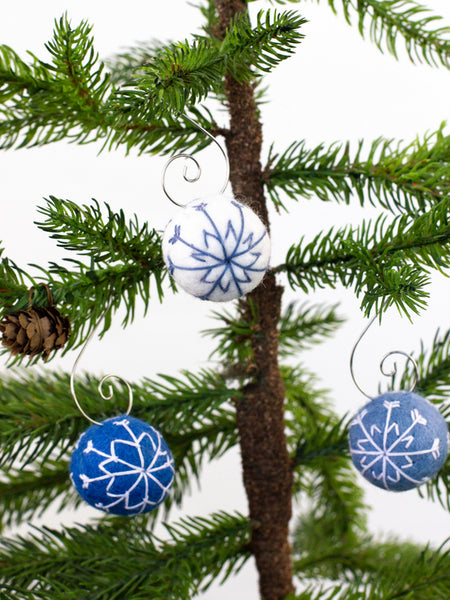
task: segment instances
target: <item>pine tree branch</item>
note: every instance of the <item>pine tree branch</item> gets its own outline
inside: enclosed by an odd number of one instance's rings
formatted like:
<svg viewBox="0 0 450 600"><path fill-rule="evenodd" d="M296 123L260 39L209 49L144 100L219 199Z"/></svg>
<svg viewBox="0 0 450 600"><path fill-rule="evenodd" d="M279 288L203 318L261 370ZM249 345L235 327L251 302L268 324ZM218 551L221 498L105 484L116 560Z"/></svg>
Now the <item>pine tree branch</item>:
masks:
<svg viewBox="0 0 450 600"><path fill-rule="evenodd" d="M150 283L152 276L162 277L166 274L161 263L158 270L147 270L142 265L132 264L116 264L108 267L90 268L80 261L70 260L77 268L71 271L65 266L54 263L50 263L47 269L31 264L31 268L39 269L44 275L31 278L34 286L46 285L51 289L53 297L61 312L70 318L72 327L71 334L63 352L65 353L81 344L98 323L100 336L109 329L113 314L123 302L126 312L123 323L127 323L133 318L137 299L144 301L144 308L150 300ZM25 309L29 304L29 293L27 288L23 286L14 293L9 289L0 293L0 304L4 310L12 311ZM42 289L33 299L33 306L45 304ZM27 357L18 355L12 362L18 364Z"/></svg>
<svg viewBox="0 0 450 600"><path fill-rule="evenodd" d="M5 378L0 383L0 395L2 402L0 409L0 464L5 471L1 478L6 484L0 484L0 508L9 507L8 519L14 522L22 521L27 510L31 516L56 498L63 506L79 502L76 496L61 497L65 492L65 484L62 480L64 471L68 483L68 462L77 438L87 429L87 424L71 400L68 376L61 374L45 374L37 376L27 372L26 376ZM236 389L229 389L225 381L213 372L203 371L197 375L184 373L182 378L162 376L157 380L146 379L140 384L131 384L139 403L133 407L133 415L151 424L161 431L173 454L176 466L174 490L161 509L167 513L174 504L180 504L184 493L199 476L204 463L220 456L237 443L235 418L230 403L241 395ZM76 390L85 411L98 422L111 415L107 406L99 404L98 380L86 376L76 381ZM119 414L126 411L127 395L124 386L118 385L115 396L115 410ZM24 492L12 497L8 490L7 481Z"/></svg>
<svg viewBox="0 0 450 600"><path fill-rule="evenodd" d="M35 285L34 279L22 269L12 261L6 257L2 256L4 249L0 248L0 254L1 258L0 265L0 305L5 306L12 305L20 297L27 293L28 287Z"/></svg>
<svg viewBox="0 0 450 600"><path fill-rule="evenodd" d="M294 549L296 573L303 578L314 578L352 583L356 581L373 582L379 576L388 579L396 576L399 566L399 556L403 562L419 565L426 549L409 542L401 542L393 537L380 541L367 534L350 539L344 536L340 539L330 539L327 532L327 528L323 528L316 518L314 509L300 518L294 534ZM333 527L333 515L328 515L328 526Z"/></svg>
<svg viewBox="0 0 450 600"><path fill-rule="evenodd" d="M299 459L295 456L300 453L302 439L307 431L315 430L327 424L337 422L338 418L332 409L328 396L328 390L319 387L316 377L312 374L302 365L298 365L294 368L283 365L280 368L285 386L286 394L286 407L285 418L286 434L293 467ZM294 468L294 492L298 493L301 487L300 470ZM340 446L333 454L342 454Z"/></svg>
<svg viewBox="0 0 450 600"><path fill-rule="evenodd" d="M109 329L112 313L123 303L125 307L124 326L134 318L138 298L143 301L145 312L152 296L153 283L160 300L163 295L163 282L167 272L162 259L160 235L146 223L141 225L136 216L127 222L123 210L115 214L107 204L103 211L96 201L90 206L79 206L69 201L50 197L46 207L38 209L47 219L37 225L58 241L58 245L71 252L75 252L85 260L65 259L77 268L71 270L63 265L52 263L45 269L37 265L29 265L37 271L38 275L28 275L4 259L0 266L0 306L7 311L19 310L27 307L29 303L28 286L35 286L36 292L33 297L33 305L39 306L47 302L46 292L40 284L46 284L51 288L54 300L71 319L72 331L64 352L82 343L100 320L104 319L101 334ZM20 362L21 357L17 357L16 362ZM29 280L27 287L25 277Z"/></svg>
<svg viewBox="0 0 450 600"><path fill-rule="evenodd" d="M320 465L323 461L333 460L337 458L349 456L348 428L349 426L347 417L344 417L338 421L336 418L331 418L324 422L319 424L309 424L308 433L303 435L298 441L294 459L294 466L304 465L313 468L316 464Z"/></svg>
<svg viewBox="0 0 450 600"><path fill-rule="evenodd" d="M304 37L298 30L307 22L294 11L280 13L260 10L256 16L256 25L252 28L248 14L238 14L231 22L221 46L221 51L224 56L226 69L238 82L251 81L255 71L269 72L281 62L294 53L297 45L301 42Z"/></svg>
<svg viewBox="0 0 450 600"><path fill-rule="evenodd" d="M357 482L356 474L349 460L333 457L328 460L316 461L314 467L306 468L302 474L300 481L300 490L306 492L307 496L313 500L317 508L316 513L318 536L320 527L325 531L330 543L343 537L351 538L366 528L365 512L363 511L366 507L363 501L363 494ZM334 515L333 521L329 521L328 515Z"/></svg>
<svg viewBox="0 0 450 600"><path fill-rule="evenodd" d="M44 306L48 300L42 286L47 285L51 288L55 301L65 304L63 311L68 311L82 303L85 311L83 316L70 313L75 332L84 339L83 331L78 329L78 322L91 330L103 315L105 307L113 297L113 307L117 308L120 304L119 294L123 294L128 310L134 310L136 295L133 290L142 286L143 298L148 300L149 292L143 293L148 289L149 279L153 273L138 265L117 265L101 268L90 268L80 261L69 260L79 268L72 271L61 265L51 262L47 269L31 263L30 267L46 274L42 276L33 276L19 268L12 267L13 263L7 259L3 259L0 269L0 280L4 286L0 291L0 304L5 311L24 310L29 304L29 286L35 286L35 293L32 299L32 306ZM110 326L111 309L105 316L104 333ZM13 276L24 272L24 282L18 285ZM82 342L73 336L66 350L70 349L76 342ZM13 275L5 271L13 271Z"/></svg>
<svg viewBox="0 0 450 600"><path fill-rule="evenodd" d="M373 577L380 573L394 575L399 555L410 560L419 562L424 549L411 543L400 541L394 538L389 538L385 541L378 541L369 535L359 536L350 539L344 536L340 539L330 538L326 527L316 519L313 509L309 513L301 516L294 534L294 562L296 573L303 578L313 578L352 582L361 578ZM329 515L328 527L333 527L333 516Z"/></svg>
<svg viewBox="0 0 450 600"><path fill-rule="evenodd" d="M161 47L141 69L142 73L137 78L137 85L146 91L148 106L157 106L163 113L166 106L176 111L183 111L186 106L195 104L205 99L211 91L222 88L222 80L226 71L241 82L248 82L255 78L255 71L268 71L292 54L295 46L304 37L296 31L305 21L292 11L281 13L266 11L260 11L257 16L256 26L252 28L246 14L237 14L228 25L227 31L220 43L210 38L197 36L192 42L186 41Z"/></svg>
<svg viewBox="0 0 450 600"><path fill-rule="evenodd" d="M64 139L81 144L102 141L102 150L124 145L127 151L137 147L139 152L170 152L188 147L200 149L210 143L196 127L170 115L157 113L154 106L150 111L143 91L132 89L119 92L112 83L94 49L91 27L85 22L73 28L65 15L55 25L54 38L46 45L53 59L50 64L33 56L32 64L27 64L9 47L0 45L0 148L27 147L52 143ZM213 130L215 126L208 111L191 109L193 116L206 130Z"/></svg>
<svg viewBox="0 0 450 600"><path fill-rule="evenodd" d="M92 262L106 266L112 263L121 262L135 262L150 270L161 264L162 258L157 249L161 242L160 237L154 229L150 230L147 221L141 226L136 215L127 222L123 209L115 213L106 202L103 210L94 198L92 206L78 205L68 200L62 200L50 195L46 206L38 208L38 212L45 216L45 221L35 223L41 230L50 234L49 238L57 240L59 246L69 251L73 251L82 256L87 256Z"/></svg>
<svg viewBox="0 0 450 600"><path fill-rule="evenodd" d="M217 346L211 353L211 357L218 356L224 365L226 377L247 380L255 372L254 355L251 345L251 338L258 329L256 312L252 313L250 322L244 321L241 314L233 314L229 311L213 312L213 318L222 324L218 327L211 328L201 332L217 341ZM301 351L313 344L319 343L329 336L338 328L342 321L336 312L336 307L315 306L304 304L300 306L292 301L281 314L279 328L279 357L291 356L297 350Z"/></svg>
<svg viewBox="0 0 450 600"><path fill-rule="evenodd" d="M448 220L450 202L446 198L427 212L413 220L407 215L397 217L387 226L385 217L380 217L375 223L365 222L358 228L347 227L319 234L313 241L305 245L301 242L288 250L286 263L276 268L274 272L287 272L290 285L307 291L309 287L335 286L339 280L346 287L354 286L357 297L363 293L362 307L367 315L373 307L379 315L393 304L406 316L424 306L424 299L427 295L423 288L427 281L426 270L437 269L444 274L448 265L448 254L450 238L450 226Z"/></svg>
<svg viewBox="0 0 450 600"><path fill-rule="evenodd" d="M432 598L446 598L450 591L450 563L448 543L435 550L427 546L420 552L420 548L406 550L405 554L402 553L402 545L397 546L397 554L394 549L387 548L393 555L386 569L380 568L373 572L366 572L365 577L361 578L350 584L346 584L341 581L338 585L324 585L314 591L308 590L309 596L293 596L291 600L307 598L311 600L370 600L374 598L386 600L402 600L410 597L416 600L428 600Z"/></svg>
<svg viewBox="0 0 450 600"><path fill-rule="evenodd" d="M1 148L8 148L13 146L26 147L67 139L83 143L96 140L106 135L107 119L104 109L104 100L111 90L108 76L103 74L103 65L98 63L98 58L93 49L92 39L89 35L91 27L83 21L77 29L72 29L65 15L55 24L54 39L46 45L52 57L52 64L41 62L35 56L33 64L29 66L16 55L13 50L5 46L0 47L0 130Z"/></svg>
<svg viewBox="0 0 450 600"><path fill-rule="evenodd" d="M115 88L94 50L90 26L84 22L74 29L65 16L55 26L54 39L46 45L52 57L51 65L34 57L33 65L28 65L8 47L0 46L0 148L27 147L46 144L65 139L80 143L102 141L104 149L124 145L128 151L135 147L140 152L170 152L188 147L199 150L211 142L196 127L170 115L170 111L187 111L187 105L193 105L213 92L223 90L222 80L225 70L230 69L244 77L254 76L244 61L257 70L271 68L292 53L293 47L301 38L297 31L303 21L292 12L283 14L267 12L264 20L262 12L258 17L256 29L251 29L246 21L237 19L230 31L230 36L220 44L210 39L197 37L192 43L164 45L147 57L151 60L133 80L134 87ZM194 119L207 130L219 133L209 111L189 109Z"/></svg>
<svg viewBox="0 0 450 600"><path fill-rule="evenodd" d="M239 570L248 557L247 547L250 531L250 522L240 515L229 515L223 512L214 514L207 518L185 518L176 525L166 526L168 537L167 541L159 540L143 528L139 519L121 521L123 525L82 526L64 529L60 532L46 528L29 538L3 539L0 548L0 588L32 591L36 599L62 600L76 595L77 599L106 600L125 597L129 600L142 600L150 597L155 600L174 600L191 597L219 577L226 578Z"/></svg>
<svg viewBox="0 0 450 600"><path fill-rule="evenodd" d="M139 42L123 51L113 55L104 61L108 68L112 82L117 85L130 85L135 82L138 70L148 62L154 60L157 55L161 53L165 45L162 41L156 40L152 40L147 42ZM173 43L168 44L173 46Z"/></svg>
<svg viewBox="0 0 450 600"><path fill-rule="evenodd" d="M349 204L353 196L357 197L362 207L368 202L374 206L379 206L392 212L421 213L448 197L450 190L450 180L448 175L450 164L450 137L443 134L444 123L440 129L405 146L399 144L395 148L392 140L379 138L370 145L367 158L363 158L363 145L361 141L354 156L350 156L350 144L333 144L327 148L322 144L311 150L306 149L304 141L292 144L281 155L275 154L271 148L264 178L268 192L275 206L284 208L282 193L293 199L317 197L323 201L333 200Z"/></svg>
<svg viewBox="0 0 450 600"><path fill-rule="evenodd" d="M295 493L304 493L314 504L315 525L318 537L323 531L324 537L328 538L330 544L336 543L343 538L350 540L361 534L365 529L365 508L362 492L356 482L356 474L349 461L348 437L346 419L340 419L334 414L326 400L326 393L315 388L315 383L308 374L298 369L283 368L283 372L286 389L286 409L293 418L287 420L287 426L290 431L288 438L292 449L295 472Z"/></svg>
<svg viewBox="0 0 450 600"><path fill-rule="evenodd" d="M6 472L0 474L0 529L29 522L35 518L39 518L51 506L53 512L58 512L68 506L74 507L81 503L81 498L71 484L69 476L69 467L67 461L56 462L48 461L45 466L38 467L32 465L28 468L10 469Z"/></svg>
<svg viewBox="0 0 450 600"><path fill-rule="evenodd" d="M420 4L414 0L342 0L342 8L343 14L348 24L352 25L355 19L362 38L368 34L370 39L382 52L386 50L398 59L398 37L403 40L408 57L414 63L424 63L434 66L441 64L445 67L450 68L450 30L449 26L439 27L432 27L443 18L433 14L429 8ZM337 13L336 0L327 0L334 13ZM271 1L285 4L285 0L273 0ZM291 2L297 2L300 0L287 0Z"/></svg>
<svg viewBox="0 0 450 600"><path fill-rule="evenodd" d="M196 5L201 13L204 19L205 23L202 28L206 35L211 38L220 38L220 33L218 29L220 28L219 21L219 17L216 5L214 0L203 0Z"/></svg>
<svg viewBox="0 0 450 600"><path fill-rule="evenodd" d="M209 40L196 38L192 41L178 42L168 46L161 47L152 60L143 65L136 79L138 85L144 92L141 101L144 107L164 113L169 108L174 111L182 112L189 105L194 105L206 99L210 91L214 89L223 76L223 60L216 46L211 44Z"/></svg>
<svg viewBox="0 0 450 600"><path fill-rule="evenodd" d="M78 437L87 427L86 421L81 416L71 398L68 376L59 373L38 375L28 372L21 377L3 378L0 383L2 402L0 410L1 465L27 464L39 457L44 462L51 455L55 460L69 451ZM208 432L220 437L209 448L215 457L221 453L228 442L232 444L236 442L233 412L227 404L231 398L240 397L237 389L229 390L225 381L219 376L204 370L199 374L184 373L182 378L163 376L158 380L145 379L141 384L134 383L132 387L139 398L139 405L134 406L133 413L138 419L149 420L168 437L178 438L181 447ZM108 417L108 407L99 403L98 380L88 375L76 382L76 390L86 412L96 420L102 420ZM124 387L117 383L117 398L115 394L115 409L119 414L127 409L127 396ZM220 435L222 430L227 442Z"/></svg>
<svg viewBox="0 0 450 600"><path fill-rule="evenodd" d="M337 314L337 306L328 307L323 305L309 305L305 303L300 305L295 301L289 303L281 315L280 322L280 336L279 341L280 347L279 354L280 358L285 358L293 355L294 352L303 350L317 343L321 343L333 335L333 334L345 320Z"/></svg>
<svg viewBox="0 0 450 600"><path fill-rule="evenodd" d="M286 394L286 413L287 425L291 432L290 447L292 454L296 451L298 441L304 430L309 428L311 424L318 426L325 423L329 423L331 419L339 420L332 408L328 396L330 391L318 387L318 382L316 376L312 374L302 364L297 364L296 368L281 364L280 368L285 386ZM289 415L293 416L289 420Z"/></svg>

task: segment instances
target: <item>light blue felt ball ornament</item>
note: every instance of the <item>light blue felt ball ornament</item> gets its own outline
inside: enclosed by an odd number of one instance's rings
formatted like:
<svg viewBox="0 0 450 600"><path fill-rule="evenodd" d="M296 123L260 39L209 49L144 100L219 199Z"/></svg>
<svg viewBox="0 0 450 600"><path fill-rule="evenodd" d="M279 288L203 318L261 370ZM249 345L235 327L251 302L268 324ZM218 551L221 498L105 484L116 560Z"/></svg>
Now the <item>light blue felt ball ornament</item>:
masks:
<svg viewBox="0 0 450 600"><path fill-rule="evenodd" d="M70 468L72 482L83 499L96 508L113 514L131 516L151 511L164 501L168 494L174 480L174 462L171 452L159 431L141 420L125 415L121 415L91 426L80 437L73 453Z"/></svg>
<svg viewBox="0 0 450 600"><path fill-rule="evenodd" d="M407 391L386 392L367 403L356 415L350 425L350 449L352 460L357 470L369 481L378 487L393 491L403 491L418 487L434 476L444 464L449 450L449 437L447 424L439 410L426 399L415 393Z"/></svg>
<svg viewBox="0 0 450 600"><path fill-rule="evenodd" d="M171 275L179 286L190 294L201 299L222 302L233 300L247 294L261 282L269 265L270 255L270 241L268 233L262 221L250 208L231 197L220 194L192 201L183 208L168 224L163 237L162 246L164 260Z"/></svg>

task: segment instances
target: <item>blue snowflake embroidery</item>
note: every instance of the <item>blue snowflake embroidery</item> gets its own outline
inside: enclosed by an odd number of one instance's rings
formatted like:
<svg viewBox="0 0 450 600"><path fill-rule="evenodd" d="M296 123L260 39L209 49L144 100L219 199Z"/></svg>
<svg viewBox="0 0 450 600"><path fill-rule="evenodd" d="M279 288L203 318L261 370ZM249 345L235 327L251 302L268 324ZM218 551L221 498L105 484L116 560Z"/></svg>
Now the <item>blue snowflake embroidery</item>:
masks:
<svg viewBox="0 0 450 600"><path fill-rule="evenodd" d="M181 227L178 225L177 224L174 228L174 233L171 239L169 239L169 244L175 244L180 238L180 231Z"/></svg>
<svg viewBox="0 0 450 600"><path fill-rule="evenodd" d="M95 477L90 477L83 473L78 474L84 490L101 482L107 483L104 492L107 502L97 502L94 506L107 512L119 505L126 514L132 513L137 514L147 512L161 503L166 497L173 482L174 462L170 452L163 448L163 442L161 434L153 428L149 428L153 435L146 431L137 436L130 425L130 421L125 418L113 422L114 426L123 429L123 438L118 437L110 442L109 452L96 448L90 439L82 452L87 455L93 453L104 460L98 463L97 469L100 474ZM161 478L158 474L168 469L172 475Z"/></svg>
<svg viewBox="0 0 450 600"><path fill-rule="evenodd" d="M167 257L169 265L169 272L173 275L176 269L201 273L200 283L210 284L208 291L200 297L205 300L209 298L218 287L225 294L233 284L239 296L243 295L242 284L249 284L252 280L252 273L261 273L266 271L266 266L257 268L256 264L261 255L257 248L267 234L266 228L257 238L253 232L244 237L245 221L242 206L234 200L230 203L239 211L239 224L235 224L229 219L223 236L219 230L214 220L207 210L208 204L203 202L193 206L196 211L203 212L209 227L202 229L203 248L182 237L181 225L175 225L173 236L168 240L171 245L178 243L182 244L191 249L190 257L193 259L195 266L189 266L181 264L175 264L171 257Z"/></svg>
<svg viewBox="0 0 450 600"><path fill-rule="evenodd" d="M361 473L378 485L387 489L406 489L417 486L424 482L428 477L413 477L408 471L414 467L414 457L428 456L436 460L440 457L440 438L434 438L429 447L411 448L416 439L421 437L420 429L427 425L427 420L416 407L410 411L410 424L402 431L393 417L393 410L400 407L400 402L385 400L382 405L386 409L384 423L380 421L367 425L364 420L368 413L367 409L361 410L351 423L350 427L359 427L362 433L356 440L356 445L350 447L351 453L356 465Z"/></svg>

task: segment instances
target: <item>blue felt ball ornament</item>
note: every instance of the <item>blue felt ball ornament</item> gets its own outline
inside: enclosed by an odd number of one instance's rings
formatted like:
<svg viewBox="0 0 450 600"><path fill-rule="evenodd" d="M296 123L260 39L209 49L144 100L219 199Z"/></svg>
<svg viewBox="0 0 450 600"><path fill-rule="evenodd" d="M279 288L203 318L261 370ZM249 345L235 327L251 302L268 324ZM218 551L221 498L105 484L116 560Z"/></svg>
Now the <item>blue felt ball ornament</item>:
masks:
<svg viewBox="0 0 450 600"><path fill-rule="evenodd" d="M165 500L173 483L174 475L174 462L171 452L159 431L141 420L126 415L122 415L92 426L80 436L72 456L70 468L72 482L83 499L96 508L113 514L129 516L146 513L155 508Z"/></svg>
<svg viewBox="0 0 450 600"><path fill-rule="evenodd" d="M270 240L267 230L260 218L248 207L232 198L219 194L215 196L195 200L186 205L167 226L162 241L162 250L165 263L171 275L177 284L188 293L204 300L223 302L238 298L248 293L260 283L269 265L270 255Z"/></svg>
<svg viewBox="0 0 450 600"><path fill-rule="evenodd" d="M367 403L357 414L350 425L350 449L353 462L358 471L371 483L383 489L394 491L404 491L420 486L435 475L444 464L449 450L449 436L446 421L436 407L416 393L403 391L385 393Z"/></svg>

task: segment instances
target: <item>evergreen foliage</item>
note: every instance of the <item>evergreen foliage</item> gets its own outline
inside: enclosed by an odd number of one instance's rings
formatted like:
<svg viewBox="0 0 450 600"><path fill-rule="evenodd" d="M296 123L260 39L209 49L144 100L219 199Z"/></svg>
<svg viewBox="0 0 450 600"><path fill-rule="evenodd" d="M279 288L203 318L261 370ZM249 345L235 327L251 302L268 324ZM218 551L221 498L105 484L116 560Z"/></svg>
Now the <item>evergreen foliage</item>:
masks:
<svg viewBox="0 0 450 600"><path fill-rule="evenodd" d="M404 147L394 147L393 141L379 138L372 143L362 159L364 146L361 141L353 157L350 153L350 144L332 144L328 149L321 144L311 150L305 149L305 141L293 143L282 155L274 154L271 148L265 174L265 180L268 191L275 206L286 208L283 202L281 192L293 199L316 197L324 201L333 201L349 203L355 196L363 206L369 203L394 213L398 211L415 214L420 213L447 197L450 193L448 175L450 156L450 139L444 133L444 124L437 132L426 135L423 141L417 139Z"/></svg>
<svg viewBox="0 0 450 600"><path fill-rule="evenodd" d="M378 545L368 540L367 546L363 543L354 555L328 555L317 559L317 565L310 565L313 571L331 574L336 567L358 572L361 567L364 571L364 577L358 577L348 585L324 583L320 588L310 586L308 590L299 595L293 596L287 600L371 600L376 597L386 600L395 600L409 597L419 600L427 600L431 598L445 598L450 590L449 551L446 546L434 551L430 547L421 548L392 540Z"/></svg>
<svg viewBox="0 0 450 600"><path fill-rule="evenodd" d="M395 218L388 224L385 216L381 216L375 221L365 221L357 228L350 226L339 229L332 228L329 232L320 232L311 242L304 244L302 240L288 250L286 263L277 267L277 271L287 272L291 287L300 287L305 291L314 287L334 286L339 280L345 287L354 286L357 297L364 293L361 305L367 316L373 308L380 315L393 305L407 315L425 306L425 299L428 294L424 288L428 282L427 269L432 268L445 272L448 266L450 234L449 213L449 201L447 197L420 216L405 214Z"/></svg>
<svg viewBox="0 0 450 600"><path fill-rule="evenodd" d="M250 524L243 516L218 513L207 518L201 517L183 519L177 524L166 525L168 540L160 540L144 528L140 519L134 521L122 520L116 523L65 528L61 531L43 528L27 538L5 539L0 544L0 563L2 567L0 586L4 598L14 598L22 600L35 599L82 597L96 599L131 598L142 600L148 596L175 600L193 595L206 588L211 581L219 576L225 579L240 568L248 557L246 546L249 540ZM126 535L126 543L120 543L120 537Z"/></svg>
<svg viewBox="0 0 450 600"><path fill-rule="evenodd" d="M334 13L342 12L348 24L352 25L356 18L359 32L364 37L368 34L371 41L382 51L386 50L399 59L398 46L398 38L402 38L408 56L412 62L422 62L435 66L439 64L448 68L450 64L450 48L449 27L430 27L442 20L440 16L432 14L430 9L413 0L343 0L339 3L335 0L327 0ZM301 0L271 0L282 5L286 2L297 2Z"/></svg>
<svg viewBox="0 0 450 600"><path fill-rule="evenodd" d="M225 72L229 72L239 81L252 80L259 71L268 72L293 53L296 44L300 42L303 36L297 31L305 21L292 11L283 13L259 11L255 28L251 26L246 15L237 17L234 21L220 45L208 38L196 37L193 42L187 41L160 47L151 58L142 65L142 73L137 80L138 87L146 89L146 105L152 110L166 111L167 105L178 111L183 111L187 105L193 105L206 98L211 91L222 88L222 80Z"/></svg>
<svg viewBox="0 0 450 600"><path fill-rule="evenodd" d="M92 206L79 206L69 201L50 197L46 206L38 209L47 219L37 225L48 234L64 249L76 253L77 258L65 259L71 268L52 262L47 268L37 265L29 265L35 270L32 276L5 259L1 262L0 279L3 289L0 298L0 305L10 310L21 310L29 304L28 286L37 286L32 303L38 306L46 301L46 291L38 286L43 283L51 286L54 302L63 304L72 322L74 333L66 347L65 352L87 338L100 319L104 319L103 333L109 329L113 310L123 303L125 307L124 325L133 320L137 301L142 300L146 312L151 296L151 280L154 279L157 294L161 300L163 293L162 283L166 274L161 253L161 237L157 231L149 228L148 223L140 225L136 216L127 223L123 210L115 214L107 204L104 213L95 199Z"/></svg>
<svg viewBox="0 0 450 600"><path fill-rule="evenodd" d="M55 373L36 376L32 374L2 380L0 384L2 403L0 410L0 467L5 470L0 485L0 508L4 524L21 522L44 509L57 497L60 508L80 502L77 497L69 488L68 465L75 442L86 428L86 422L72 402L66 402L71 394L67 375ZM161 508L167 512L172 502L180 503L183 494L200 475L203 464L220 456L237 443L236 421L229 402L239 396L239 390L230 390L222 378L213 372L205 371L195 375L187 372L183 377L163 376L156 380L145 379L141 384L133 383L133 391L139 399L139 404L133 408L133 415L145 421L149 421L160 430L170 447L177 464L175 492ZM76 390L85 411L95 420L102 420L108 417L108 407L99 404L96 378L86 376L85 380L77 381ZM114 398L117 415L126 411L127 397L123 385L118 384Z"/></svg>
<svg viewBox="0 0 450 600"><path fill-rule="evenodd" d="M114 600L178 600L196 597L212 583L234 575L255 551L253 536L262 524L240 514L215 513L208 517L185 517L173 525L169 520L173 506L181 506L194 481L199 482L203 466L241 443L237 410L264 389L273 373L262 372L257 353L267 345L269 333L255 295L238 301L234 308L214 312L215 326L204 332L213 341L214 368L144 379L131 385L137 398L132 414L158 427L171 449L177 467L173 492L167 502L149 515L129 519L100 515L88 525L33 528L21 537L10 530L0 543L0 596L6 600ZM215 121L215 100L228 110L230 80L252 90L256 110L262 98L264 76L296 52L302 40L304 19L295 10L259 10L252 19L246 10L234 16L221 37L219 11L214 0L206 0L199 8L204 21L202 31L182 41L141 43L103 63L95 51L91 25L84 21L75 27L66 15L56 21L46 60L30 54L25 61L11 48L0 45L0 149L28 148L65 140L76 144L96 143L100 150L164 153L205 148L211 141L183 113L211 133L229 140L233 128L220 128ZM447 275L450 262L450 137L443 126L408 143L380 138L351 150L349 143L320 144L310 150L306 140L295 141L282 152L271 148L259 182L276 209L290 210L287 200L368 204L379 211L378 217L293 240L283 262L268 273L308 296L323 288L347 287L360 299L362 312L380 315L393 305L408 319L426 307L431 274ZM348 453L349 415L336 414L328 392L304 364L303 354L313 345L325 342L344 321L337 308L308 301L291 302L277 315L278 357L270 357L284 383L285 404L284 425L294 501L302 508L293 538L293 567L299 586L289 600L423 600L450 598L450 557L447 543L436 549L390 538L378 541L367 530L367 507ZM73 329L65 353L83 343L99 324L100 337L107 331L116 312L122 309L124 328L153 303L176 291L163 264L160 232L146 222L93 200L89 206L50 196L40 208L37 226L68 254L61 263L17 265L2 253L0 265L0 307L3 313L48 303L47 285L59 310L70 317ZM76 508L81 502L68 477L71 450L87 424L71 400L68 374L21 370L0 379L0 526L3 530L35 520L50 509ZM401 38L412 61L448 67L450 54L449 29L414 0L329 0L328 4L380 48L398 57ZM422 343L417 354L417 390L431 400L448 420L450 416L450 331L436 333L430 345ZM86 374L75 383L83 409L96 421L111 416L109 408L98 402L97 375ZM450 511L450 457L436 478L417 491ZM395 388L410 387L415 377L411 364L391 382ZM114 407L118 415L126 411L125 384L115 383ZM163 522L164 532L158 537L154 528Z"/></svg>

